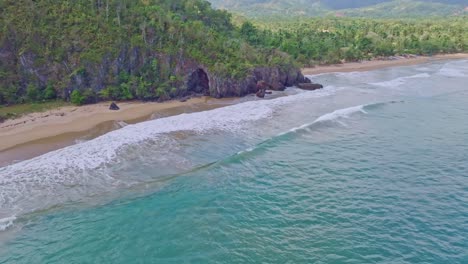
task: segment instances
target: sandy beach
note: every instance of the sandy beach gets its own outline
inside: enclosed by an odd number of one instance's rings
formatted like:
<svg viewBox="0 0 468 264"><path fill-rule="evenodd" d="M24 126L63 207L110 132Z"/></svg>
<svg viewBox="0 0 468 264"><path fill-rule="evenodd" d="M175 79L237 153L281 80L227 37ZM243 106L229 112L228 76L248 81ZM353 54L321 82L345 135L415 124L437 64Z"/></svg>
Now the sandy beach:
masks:
<svg viewBox="0 0 468 264"><path fill-rule="evenodd" d="M453 54L437 55L429 57L427 56L403 57L393 57L389 59L383 60L377 60L358 62L352 62L348 63L331 65L317 66L313 68L306 68L302 69L303 75L313 75L325 73L336 72L343 72L366 71L375 70L377 69L389 67L403 66L420 64L432 61L438 60L459 59L463 59L468 58L468 53L456 53L458 54Z"/></svg>
<svg viewBox="0 0 468 264"><path fill-rule="evenodd" d="M161 103L149 102L119 102L120 111L109 111L110 102L105 102L92 105L79 106L68 106L44 112L29 114L16 119L8 120L0 124L0 167L19 161L32 158L45 153L74 144L82 140L88 140L122 127L128 124L132 124L156 118L186 113L212 109L236 103L237 99L215 99L207 97L191 98L187 102L171 101ZM441 55L429 57L420 56L409 58L397 57L387 60L377 60L316 67L303 69L303 74L310 75L333 72L366 71L389 67L419 64L435 60L456 59L468 58L468 53Z"/></svg>
<svg viewBox="0 0 468 264"><path fill-rule="evenodd" d="M68 106L44 112L29 114L16 119L8 120L0 124L0 167L13 162L28 159L59 148L74 144L82 140L88 140L124 126L152 119L185 113L212 109L234 103L236 99L217 99L206 97L199 97L183 102L175 100L161 103L151 102L125 102L117 103L121 110L115 111L109 110L110 101L91 105L79 106Z"/></svg>

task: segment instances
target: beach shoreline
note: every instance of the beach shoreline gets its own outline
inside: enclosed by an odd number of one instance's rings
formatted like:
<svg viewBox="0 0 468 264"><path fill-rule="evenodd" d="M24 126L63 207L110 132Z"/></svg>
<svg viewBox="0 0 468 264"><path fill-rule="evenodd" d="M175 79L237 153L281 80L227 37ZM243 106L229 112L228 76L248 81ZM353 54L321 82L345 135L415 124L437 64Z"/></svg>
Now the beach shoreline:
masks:
<svg viewBox="0 0 468 264"><path fill-rule="evenodd" d="M209 97L197 97L184 102L174 100L160 103L135 101L118 103L120 110L116 111L109 110L110 102L103 102L95 104L82 106L66 106L42 112L28 114L18 118L7 120L0 124L0 167L41 155L51 151L75 144L82 140L89 140L129 124L134 124L152 119L171 116L185 113L209 110L233 104L238 102L238 98L216 99ZM375 60L371 61L347 63L336 65L320 66L302 69L303 75L314 75L326 73L341 72L368 71L384 68L420 64L440 60L464 59L468 58L468 53L440 55L429 57L420 56L409 58L398 57L392 60Z"/></svg>
<svg viewBox="0 0 468 264"><path fill-rule="evenodd" d="M421 64L433 61L443 60L462 59L468 59L468 53L458 53L454 54L445 54L430 56L420 56L402 57L404 56L395 57L379 60L378 59L369 61L355 62L347 62L342 64L326 65L317 66L312 68L303 68L301 72L305 75L314 75L327 73L340 72L353 72L368 71L391 67L406 66Z"/></svg>
<svg viewBox="0 0 468 264"><path fill-rule="evenodd" d="M136 101L126 102L117 102L121 110L115 111L109 110L110 102L103 102L91 105L77 106L66 106L42 112L28 114L19 118L7 120L0 124L0 167L41 155L51 151L75 144L82 140L89 140L129 124L133 124L153 119L193 112L209 110L235 103L236 99L231 98L223 99L216 99L208 97L196 97L183 102L176 100L164 102L140 102Z"/></svg>

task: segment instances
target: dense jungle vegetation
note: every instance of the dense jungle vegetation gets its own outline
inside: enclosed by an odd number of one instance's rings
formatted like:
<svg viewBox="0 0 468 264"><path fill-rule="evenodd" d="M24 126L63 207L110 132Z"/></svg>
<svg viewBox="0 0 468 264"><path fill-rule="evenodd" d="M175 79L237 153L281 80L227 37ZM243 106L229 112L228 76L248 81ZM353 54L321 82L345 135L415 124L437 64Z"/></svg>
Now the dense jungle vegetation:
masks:
<svg viewBox="0 0 468 264"><path fill-rule="evenodd" d="M314 16L333 16L337 15L349 17L400 18L424 18L437 16L442 17L460 15L468 12L465 8L467 4L466 0L358 0L259 0L210 0L215 7L225 9L251 18L255 18L277 16L284 18L291 16L303 16L307 17Z"/></svg>
<svg viewBox="0 0 468 264"><path fill-rule="evenodd" d="M373 58L407 54L424 55L430 55L442 53L468 52L468 16L446 19L418 20L391 20L344 18L306 18L284 21L263 19L254 23L247 21L243 22L240 30L245 39L255 46L278 48L289 54L302 65L309 66L318 64L337 63L344 61L356 61Z"/></svg>
<svg viewBox="0 0 468 264"><path fill-rule="evenodd" d="M231 15L226 11L212 9L209 2L202 0L90 0L61 1L49 0L2 0L0 5L0 105L50 101L58 99L70 101L76 104L92 103L101 100L166 100L183 94L184 84L180 69L186 65L195 63L201 65L221 78L241 79L254 67L264 66L290 68L343 61L351 61L403 54L425 54L468 52L468 19L465 15L447 19L415 20L391 20L348 18L305 18L246 20L242 23L233 23Z"/></svg>
<svg viewBox="0 0 468 264"><path fill-rule="evenodd" d="M65 1L44 0L2 0L0 6L0 105L49 100L60 98L72 101L77 104L90 103L103 99L125 100L130 99L154 100L175 97L180 91L182 77L174 69L176 64L195 62L207 68L213 73L230 78L240 78L250 69L256 66L266 66L271 65L289 67L293 66L292 60L287 56L272 49L266 50L260 47L254 48L243 40L237 29L231 22L231 15L225 11L213 10L209 2L201 0L84 0ZM89 76L98 75L92 80Z"/></svg>

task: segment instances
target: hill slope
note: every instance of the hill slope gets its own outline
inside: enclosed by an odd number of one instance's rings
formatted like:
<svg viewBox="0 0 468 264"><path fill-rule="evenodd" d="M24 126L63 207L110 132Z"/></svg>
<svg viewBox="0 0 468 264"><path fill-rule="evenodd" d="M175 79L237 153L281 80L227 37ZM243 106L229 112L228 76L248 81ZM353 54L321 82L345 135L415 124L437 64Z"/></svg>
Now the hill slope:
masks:
<svg viewBox="0 0 468 264"><path fill-rule="evenodd" d="M103 99L121 99L164 100L196 93L204 93L217 97L242 95L255 91L257 79L266 79L280 88L303 78L288 55L269 49L254 48L241 38L230 20L230 16L226 11L213 10L208 2L201 0L84 0L66 1L44 0L2 0L0 6L0 105L39 101L58 98L69 99L76 103L90 103Z"/></svg>
<svg viewBox="0 0 468 264"><path fill-rule="evenodd" d="M240 0L236 1L232 0L210 0L215 7L234 11L249 17L274 16L289 16L293 15L310 16L316 16L333 15L338 14L347 16L368 17L416 17L439 16L449 16L465 12L464 8L467 4L466 0L364 0L360 1L350 0Z"/></svg>

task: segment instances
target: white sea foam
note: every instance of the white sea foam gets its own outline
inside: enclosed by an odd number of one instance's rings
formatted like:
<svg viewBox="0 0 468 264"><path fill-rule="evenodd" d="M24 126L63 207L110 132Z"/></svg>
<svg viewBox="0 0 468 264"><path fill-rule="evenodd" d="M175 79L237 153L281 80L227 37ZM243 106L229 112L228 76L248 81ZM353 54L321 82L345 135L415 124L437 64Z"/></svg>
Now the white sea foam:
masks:
<svg viewBox="0 0 468 264"><path fill-rule="evenodd" d="M463 72L463 69L457 68L452 68L445 66L439 70L437 74L440 75L448 77L464 77L468 76L468 75Z"/></svg>
<svg viewBox="0 0 468 264"><path fill-rule="evenodd" d="M116 125L118 128L122 128L128 125L126 122L122 121L118 121L117 120Z"/></svg>
<svg viewBox="0 0 468 264"><path fill-rule="evenodd" d="M334 74L339 77L343 77L349 79L358 79L367 78L373 75L374 73L371 71L356 71L352 72L338 72Z"/></svg>
<svg viewBox="0 0 468 264"><path fill-rule="evenodd" d="M363 110L366 105L358 105L360 106L356 106L337 110L331 113L326 114L319 117L314 123L326 121L331 121L340 118L347 118L353 114L358 112L367 113Z"/></svg>
<svg viewBox="0 0 468 264"><path fill-rule="evenodd" d="M406 83L407 80L418 78L428 78L431 76L427 73L419 73L421 74L411 75L413 76L400 77L392 80L380 82L371 83L369 84L383 87L397 87L405 83Z"/></svg>
<svg viewBox="0 0 468 264"><path fill-rule="evenodd" d="M13 216L11 217L0 219L0 231L4 231L11 227L16 219L17 218Z"/></svg>
<svg viewBox="0 0 468 264"><path fill-rule="evenodd" d="M328 121L332 121L336 120L340 118L348 118L353 114L360 112L362 113L366 113L367 112L363 109L368 105L359 105L357 106L341 109L336 110L330 113L325 114L317 118L314 122L305 124L301 126L290 129L288 132L283 133L281 134L285 134L291 132L295 132L309 127L317 123Z"/></svg>
<svg viewBox="0 0 468 264"><path fill-rule="evenodd" d="M364 113L368 113L363 109L369 105L376 105L374 104L370 104L366 105L360 105L352 107L341 109L336 110L332 112L325 114L319 117L314 121L310 123L307 123L298 127L295 127L287 131L278 134L274 138L283 136L288 134L297 132L302 130L307 129L315 124L328 121L337 121L343 125L338 119L343 118L348 118L352 115L359 112ZM261 144L254 146L242 151L237 152L238 155L250 152L252 152L258 148Z"/></svg>
<svg viewBox="0 0 468 264"><path fill-rule="evenodd" d="M89 140L86 139L81 138L77 139L74 140L75 144L80 144L85 142Z"/></svg>
<svg viewBox="0 0 468 264"><path fill-rule="evenodd" d="M415 69L418 71L425 71L423 72L431 71L431 68L427 67L419 67Z"/></svg>
<svg viewBox="0 0 468 264"><path fill-rule="evenodd" d="M42 208L60 204L66 201L73 201L81 199L83 195L91 195L127 184L123 183L125 179L117 178L109 174L105 165L117 160L122 161L120 157L123 149L149 140L158 141L164 134L179 131L191 131L197 133L202 133L212 130L234 131L243 127L249 122L265 118L271 117L277 108L293 103L334 94L338 90L333 87L327 87L319 91L309 92L297 91L299 94L269 100L257 101L251 101L212 110L162 118L127 126L94 139L48 153L30 160L17 163L0 169L0 215L9 215L25 213Z"/></svg>

